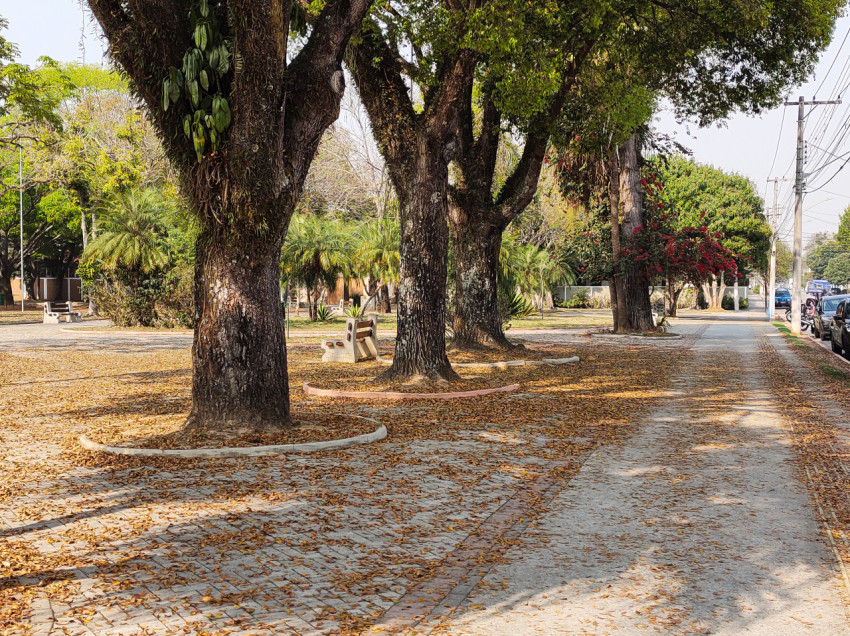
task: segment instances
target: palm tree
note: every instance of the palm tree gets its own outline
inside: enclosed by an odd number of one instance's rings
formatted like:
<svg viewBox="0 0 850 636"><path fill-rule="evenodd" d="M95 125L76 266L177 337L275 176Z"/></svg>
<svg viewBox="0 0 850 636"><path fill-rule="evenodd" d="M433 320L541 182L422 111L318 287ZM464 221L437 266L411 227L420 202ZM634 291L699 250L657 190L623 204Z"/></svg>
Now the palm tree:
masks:
<svg viewBox="0 0 850 636"><path fill-rule="evenodd" d="M329 289L334 288L340 275L348 275L351 270L351 261L353 249L353 241L350 233L338 221L325 219L314 215L296 216L291 225L282 252L282 278L303 284L307 289L309 313L312 321L317 320L317 306L322 287Z"/></svg>
<svg viewBox="0 0 850 636"><path fill-rule="evenodd" d="M164 268L169 263L169 256L164 243L164 230L162 224L165 205L159 192L150 188L133 188L111 198L100 207L98 220L100 225L98 236L89 243L84 252L83 259L99 259L107 270L116 271L123 267L129 272L136 287L139 287L141 274Z"/></svg>
<svg viewBox="0 0 850 636"><path fill-rule="evenodd" d="M539 307L542 314L544 298L544 289L548 289L551 284L570 284L575 281L575 270L567 260L555 258L548 251L535 245L514 243L514 241L503 241L503 249L500 255L502 268L509 280L515 283L521 293L532 298L539 293Z"/></svg>
<svg viewBox="0 0 850 636"><path fill-rule="evenodd" d="M397 283L399 274L400 257L399 252L400 230L397 220L389 218L382 218L366 224L360 227L358 233L359 247L356 252L355 261L357 272L362 277L370 276L383 297L385 313L389 313L391 309L388 288L388 282Z"/></svg>

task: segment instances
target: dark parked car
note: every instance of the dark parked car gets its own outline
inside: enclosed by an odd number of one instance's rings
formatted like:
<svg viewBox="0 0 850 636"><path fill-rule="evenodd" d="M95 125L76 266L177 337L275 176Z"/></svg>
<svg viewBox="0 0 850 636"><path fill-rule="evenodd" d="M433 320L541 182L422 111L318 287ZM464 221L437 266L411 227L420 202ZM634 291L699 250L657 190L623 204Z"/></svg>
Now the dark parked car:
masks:
<svg viewBox="0 0 850 636"><path fill-rule="evenodd" d="M841 301L850 299L850 295L846 294L844 295L828 296L824 297L817 302L815 314L813 319L812 332L813 336L825 340L830 338L830 328L834 314Z"/></svg>
<svg viewBox="0 0 850 636"><path fill-rule="evenodd" d="M831 333L831 346L834 353L843 353L845 357L850 357L850 332L848 332L848 324L850 324L850 298L840 301L833 316L830 329Z"/></svg>
<svg viewBox="0 0 850 636"><path fill-rule="evenodd" d="M790 308L792 299L790 291L785 289L777 289L775 292L775 307L785 307Z"/></svg>

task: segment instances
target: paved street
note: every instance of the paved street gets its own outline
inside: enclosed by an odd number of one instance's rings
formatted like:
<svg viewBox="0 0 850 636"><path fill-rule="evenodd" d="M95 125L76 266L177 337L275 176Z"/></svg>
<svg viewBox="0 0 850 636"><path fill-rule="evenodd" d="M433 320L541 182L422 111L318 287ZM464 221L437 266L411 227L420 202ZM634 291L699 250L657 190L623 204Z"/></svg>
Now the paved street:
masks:
<svg viewBox="0 0 850 636"><path fill-rule="evenodd" d="M76 461L67 451L67 432L84 430L85 419L37 417L0 426L0 445L7 477L0 521L0 546L30 566L31 574L2 580L20 590L32 634L231 633L337 634L341 633L562 634L849 634L843 587L794 458L789 429L769 384L764 352L794 356L776 330L753 313L735 316L686 314L673 323L685 339L655 343L600 340L591 347L622 353L625 363L657 365L663 392L621 438L575 436L570 457L555 452L538 413L521 428L499 429L497 414L530 397L519 395L493 400L493 426L427 438L388 441L343 452L247 460L130 462L109 468ZM178 349L188 347L187 336L79 335L40 325L0 326L0 349L37 362L46 346L51 352ZM426 406L394 407L372 413L390 423L407 409L420 409L424 423L431 417ZM633 387L614 383L598 400L630 400ZM44 474L40 483L14 483L34 463ZM667 357L676 360L676 374L667 383L659 367ZM541 333L537 341L571 337L586 347L586 335ZM585 371L579 366L564 371L574 383ZM546 391L533 395L535 405L547 399Z"/></svg>

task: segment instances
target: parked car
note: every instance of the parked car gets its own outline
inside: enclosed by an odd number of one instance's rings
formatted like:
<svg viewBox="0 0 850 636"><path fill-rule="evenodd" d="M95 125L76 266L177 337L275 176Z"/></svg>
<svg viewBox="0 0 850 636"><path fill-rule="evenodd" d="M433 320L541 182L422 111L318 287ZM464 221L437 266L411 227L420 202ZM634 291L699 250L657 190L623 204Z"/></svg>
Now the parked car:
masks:
<svg viewBox="0 0 850 636"><path fill-rule="evenodd" d="M792 299L790 291L786 289L777 289L775 292L775 307L786 307L790 308Z"/></svg>
<svg viewBox="0 0 850 636"><path fill-rule="evenodd" d="M828 296L824 297L817 302L815 313L813 318L812 333L813 336L825 340L831 338L830 329L833 317L841 301L850 299L850 293L844 295Z"/></svg>
<svg viewBox="0 0 850 636"><path fill-rule="evenodd" d="M830 330L831 334L831 346L834 353L843 353L845 357L850 357L850 332L848 332L848 325L850 325L850 299L846 299L839 302L832 319Z"/></svg>

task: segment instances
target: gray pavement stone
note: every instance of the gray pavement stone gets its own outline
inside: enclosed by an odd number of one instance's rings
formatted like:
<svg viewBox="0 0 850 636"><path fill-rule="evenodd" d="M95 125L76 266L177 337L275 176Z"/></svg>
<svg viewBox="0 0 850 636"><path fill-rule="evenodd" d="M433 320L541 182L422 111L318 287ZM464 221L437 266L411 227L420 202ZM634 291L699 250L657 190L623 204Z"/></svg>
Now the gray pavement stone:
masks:
<svg viewBox="0 0 850 636"><path fill-rule="evenodd" d="M748 367L754 325L729 321L712 325L698 339L706 321L685 320L675 328L687 336L669 348L694 347L694 367L682 376L668 407L653 414L622 446L598 449L572 481L546 480L552 459L534 423L514 438L501 431L473 431L457 439L385 444L324 457L216 461L162 472L152 467L114 471L68 465L61 479L31 484L0 515L0 532L44 554L73 553L96 564L78 570L77 590L69 605L50 603L55 633L108 634L175 632L333 634L341 629L333 613L368 618L395 611L408 601L428 621L419 626L408 615L398 633L425 633L431 630L476 634L575 633L643 633L657 626L675 634L689 626L718 633L845 634L847 625L806 495L793 473L785 432L755 368ZM188 337L83 336L33 325L0 328L0 350L37 356L60 349L90 351L186 349ZM706 388L695 380L704 370L699 364L717 351L733 358L748 376L739 407L726 414L690 413L687 402ZM46 439L21 443L0 436L0 456L64 462L59 445ZM470 533L488 524L500 542L518 542L501 562L478 571L474 563L494 546ZM519 492L534 481L529 496L551 499L544 514L531 525L516 502ZM522 334L540 342L584 339L581 331ZM83 626L74 615L96 609L99 619ZM734 427L734 440L717 439L716 427ZM423 582L417 573L437 562L444 565ZM343 463L349 472L330 481L323 477ZM426 603L413 593L431 589ZM475 474L474 486L462 479Z"/></svg>

